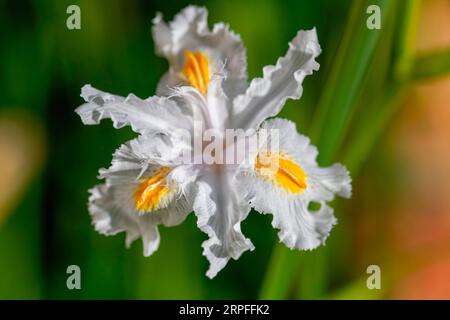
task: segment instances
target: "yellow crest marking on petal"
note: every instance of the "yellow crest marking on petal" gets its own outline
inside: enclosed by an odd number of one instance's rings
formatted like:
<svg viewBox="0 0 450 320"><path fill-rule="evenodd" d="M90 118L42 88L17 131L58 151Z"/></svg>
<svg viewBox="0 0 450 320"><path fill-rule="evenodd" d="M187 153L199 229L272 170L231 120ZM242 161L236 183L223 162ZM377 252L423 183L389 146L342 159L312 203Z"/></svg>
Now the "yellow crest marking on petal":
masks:
<svg viewBox="0 0 450 320"><path fill-rule="evenodd" d="M209 65L208 58L204 54L199 51L195 52L192 52L188 50L184 50L185 60L183 70L183 74L189 84L199 90L202 94L206 94L208 85L210 78Z"/></svg>
<svg viewBox="0 0 450 320"><path fill-rule="evenodd" d="M159 209L162 200L166 198L169 194L169 188L166 182L166 178L170 171L170 167L160 167L153 175L146 178L142 180L136 189L134 193L135 206L137 210L142 211L151 211Z"/></svg>
<svg viewBox="0 0 450 320"><path fill-rule="evenodd" d="M307 188L306 175L303 169L286 155L279 153L264 152L257 155L255 166L256 171L271 182L276 186L282 188L289 193L293 193L296 194L301 193Z"/></svg>

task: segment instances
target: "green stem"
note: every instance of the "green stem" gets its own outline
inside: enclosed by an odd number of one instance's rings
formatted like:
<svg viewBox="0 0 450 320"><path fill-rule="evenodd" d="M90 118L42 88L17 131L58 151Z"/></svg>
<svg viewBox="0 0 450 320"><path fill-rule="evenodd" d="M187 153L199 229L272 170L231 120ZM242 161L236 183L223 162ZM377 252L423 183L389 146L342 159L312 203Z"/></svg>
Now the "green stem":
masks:
<svg viewBox="0 0 450 320"><path fill-rule="evenodd" d="M283 243L277 243L274 248L267 271L267 275L263 281L259 298L262 299L281 299L285 298L287 290L289 290L293 274L295 273L297 265L296 263L297 253L288 249Z"/></svg>
<svg viewBox="0 0 450 320"><path fill-rule="evenodd" d="M327 267L329 258L329 247L323 246L313 251L304 253L304 255L301 259L301 266L299 278L299 285L296 293L296 298L307 299L320 299L327 288L329 280Z"/></svg>

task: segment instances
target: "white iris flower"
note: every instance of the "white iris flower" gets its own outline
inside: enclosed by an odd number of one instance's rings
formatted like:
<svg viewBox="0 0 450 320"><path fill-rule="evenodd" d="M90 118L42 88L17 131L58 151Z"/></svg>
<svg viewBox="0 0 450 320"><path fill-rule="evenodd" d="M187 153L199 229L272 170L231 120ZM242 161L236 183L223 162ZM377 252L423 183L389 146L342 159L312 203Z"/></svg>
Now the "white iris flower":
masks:
<svg viewBox="0 0 450 320"><path fill-rule="evenodd" d="M240 224L253 208L259 212L273 214L272 225L279 230L279 237L289 248L312 249L323 244L336 220L327 202L333 199L335 194L345 197L351 196L351 180L345 167L339 164L324 168L319 167L316 161L317 150L305 136L298 134L293 123L282 119L266 120L278 114L287 99L300 99L303 79L319 68L315 58L321 53L315 29L299 32L290 43L286 55L278 59L276 65L263 68L263 77L252 80L247 86L246 56L244 47L239 37L223 24L216 24L211 32L207 25L207 10L190 6L177 15L172 23L166 24L159 15L154 20L153 32L158 52L169 60L170 69L163 77L158 88L158 95L144 100L131 94L125 98L100 91L86 84L81 91L86 102L76 110L85 124L97 124L103 119L111 119L117 129L129 124L139 137L121 146L113 155L112 165L107 169L101 169L99 177L106 181L90 190L89 210L97 231L109 236L125 230L127 246L140 237L143 241L144 255L149 257L158 247L160 239L157 225L172 226L180 224L192 210L197 218L197 226L210 237L203 244L203 253L211 263L207 275L212 278L225 266L230 258L237 259L247 250L254 250L254 245L241 233ZM230 142L226 137L230 130L248 132L243 138L238 136ZM256 147L248 147L251 139L257 141ZM266 135L268 131L278 133L274 136ZM206 153L213 155L206 160ZM213 136L204 136L213 131Z"/></svg>

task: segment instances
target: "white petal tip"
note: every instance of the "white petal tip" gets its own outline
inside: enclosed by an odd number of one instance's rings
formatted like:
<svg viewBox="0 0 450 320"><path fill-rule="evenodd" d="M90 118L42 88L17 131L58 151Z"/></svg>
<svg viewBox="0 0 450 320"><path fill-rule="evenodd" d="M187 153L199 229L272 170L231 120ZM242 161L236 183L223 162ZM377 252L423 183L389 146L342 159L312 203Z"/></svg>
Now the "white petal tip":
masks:
<svg viewBox="0 0 450 320"><path fill-rule="evenodd" d="M157 12L155 16L152 20L153 25L155 25L161 23L163 20L163 14L161 12Z"/></svg>
<svg viewBox="0 0 450 320"><path fill-rule="evenodd" d="M87 84L82 87L80 96L87 102L89 102L92 98L94 96L100 93L101 92L90 85L92 84Z"/></svg>

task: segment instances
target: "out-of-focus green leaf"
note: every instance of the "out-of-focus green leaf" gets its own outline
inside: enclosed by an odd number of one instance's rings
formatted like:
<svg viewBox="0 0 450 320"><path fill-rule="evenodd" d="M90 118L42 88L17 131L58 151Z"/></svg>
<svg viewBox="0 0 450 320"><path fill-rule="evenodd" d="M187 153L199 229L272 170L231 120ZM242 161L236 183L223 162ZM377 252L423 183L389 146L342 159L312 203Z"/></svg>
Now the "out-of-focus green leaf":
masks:
<svg viewBox="0 0 450 320"><path fill-rule="evenodd" d="M385 294L385 291L381 289L368 289L366 284L367 278L362 278L355 281L326 297L326 299L337 300L377 300L382 299Z"/></svg>
<svg viewBox="0 0 450 320"><path fill-rule="evenodd" d="M371 108L368 118L373 120L369 122L366 122L364 126L359 126L358 135L352 140L351 147L348 148L348 152L343 157L343 161L351 172L356 176L358 173L364 161L374 145L378 137L379 137L389 121L398 109L397 106L399 105L405 89L403 84L398 84L393 86L379 98L374 100L373 103L374 108Z"/></svg>
<svg viewBox="0 0 450 320"><path fill-rule="evenodd" d="M345 33L329 78L325 85L325 89L321 96L316 115L313 120L310 132L311 137L320 150L319 162L323 164L330 164L344 138L344 134L349 124L350 117L356 105L355 101L358 97L364 75L368 67L382 30L371 30L366 27L366 7L375 4L379 6L384 17L389 16L390 11L393 7L394 1L381 0L379 1L354 1L352 11L347 28Z"/></svg>
<svg viewBox="0 0 450 320"><path fill-rule="evenodd" d="M354 1L346 29L329 77L326 82L319 103L318 109L310 130L313 141L316 141L319 149L319 161L323 164L330 163L343 140L344 135L349 123L349 119L356 105L355 101L358 97L358 92L362 85L363 79L375 49L381 30L369 30L366 26L366 8L371 4L379 5L383 14L388 15L393 6L391 2L382 0L373 2L367 1ZM277 281L286 278L293 279L294 275L287 267L290 262L285 259L288 255L277 252L288 249L277 245L272 259L278 258L277 267L270 270L265 277L269 278L264 283L272 282L276 284L272 286L266 285L266 288L276 288L264 295L269 298L285 298L293 281ZM302 267L306 275L313 267L316 271L325 264L326 256L325 249L321 248L302 260ZM326 269L322 268L316 275L314 282L308 284L309 292L314 294L308 298L319 297L326 286Z"/></svg>
<svg viewBox="0 0 450 320"><path fill-rule="evenodd" d="M444 76L450 73L450 48L445 50L438 51L419 55L414 61L414 64L412 78L415 80L424 80Z"/></svg>
<svg viewBox="0 0 450 320"><path fill-rule="evenodd" d="M298 252L287 249L283 243L277 243L274 248L269 264L266 271L266 276L262 285L259 298L262 299L281 299L285 298L288 288L290 288L292 283L292 275L298 268L297 262L298 262L297 256Z"/></svg>
<svg viewBox="0 0 450 320"><path fill-rule="evenodd" d="M416 41L421 5L421 0L405 0L401 2L401 13L399 29L396 40L396 54L394 68L394 76L395 80L401 82L405 81L409 78L414 61L414 53L416 49Z"/></svg>

